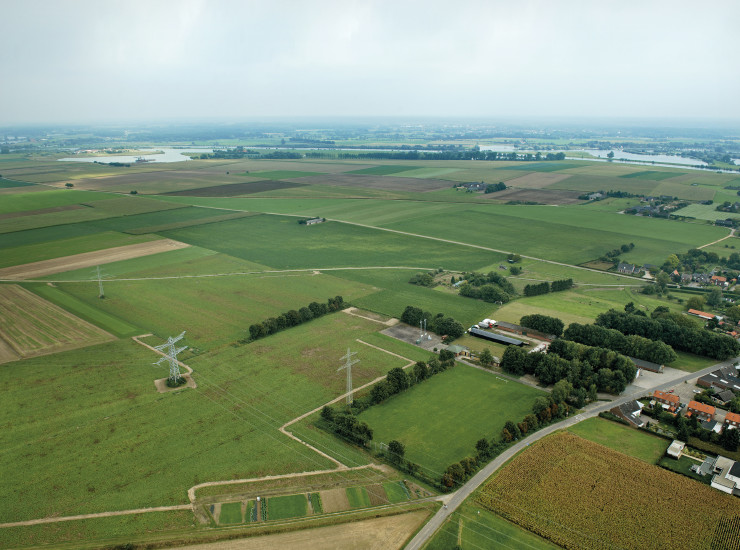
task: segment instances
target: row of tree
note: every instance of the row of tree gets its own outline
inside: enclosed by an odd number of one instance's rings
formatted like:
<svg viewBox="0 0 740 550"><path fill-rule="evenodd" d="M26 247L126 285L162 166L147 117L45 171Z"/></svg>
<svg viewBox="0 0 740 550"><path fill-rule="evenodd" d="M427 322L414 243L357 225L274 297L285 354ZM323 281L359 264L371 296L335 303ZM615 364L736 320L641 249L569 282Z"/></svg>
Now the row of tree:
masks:
<svg viewBox="0 0 740 550"><path fill-rule="evenodd" d="M524 327L546 334L550 334L559 337L562 335L564 327L563 321L557 318L540 314L529 314L531 315L526 315L521 318L519 324Z"/></svg>
<svg viewBox="0 0 740 550"><path fill-rule="evenodd" d="M524 287L523 292L524 296L536 296L553 292L567 290L573 287L573 279L565 279L563 280L556 280L551 283L545 282L534 284L529 284Z"/></svg>
<svg viewBox="0 0 740 550"><path fill-rule="evenodd" d="M668 345L661 341L656 341L637 335L625 335L617 330L589 324L571 323L562 335L564 339L591 346L606 348L628 356L663 365L675 361L678 357L674 350Z"/></svg>
<svg viewBox="0 0 740 550"><path fill-rule="evenodd" d="M611 309L597 317L595 324L607 328L615 329L626 335L638 335L653 340L660 340L677 350L684 351L711 358L721 360L740 355L740 343L730 336L711 332L704 329L678 325L674 320L666 317L648 318L643 315L632 314Z"/></svg>
<svg viewBox="0 0 740 550"><path fill-rule="evenodd" d="M417 151L399 152L387 151L357 152L309 151L305 153L305 158L325 158L355 160L369 159L374 160L453 160L520 161L556 161L565 159L565 152L543 154L539 152L534 154L530 153L519 154L515 152L480 151L477 147L471 150L430 152Z"/></svg>
<svg viewBox="0 0 740 550"><path fill-rule="evenodd" d="M290 310L276 317L269 318L260 323L255 323L249 327L250 339L255 340L264 337L322 316L328 313L343 309L346 306L341 295L328 299L326 304L315 302L310 303L309 305L298 310Z"/></svg>
<svg viewBox="0 0 740 550"><path fill-rule="evenodd" d="M414 306L407 306L399 319L405 323L413 326L417 326L426 319L427 325L427 330L439 335L448 336L451 340L464 335L465 329L461 323L451 317L446 317L443 313L439 313L434 316L432 314Z"/></svg>

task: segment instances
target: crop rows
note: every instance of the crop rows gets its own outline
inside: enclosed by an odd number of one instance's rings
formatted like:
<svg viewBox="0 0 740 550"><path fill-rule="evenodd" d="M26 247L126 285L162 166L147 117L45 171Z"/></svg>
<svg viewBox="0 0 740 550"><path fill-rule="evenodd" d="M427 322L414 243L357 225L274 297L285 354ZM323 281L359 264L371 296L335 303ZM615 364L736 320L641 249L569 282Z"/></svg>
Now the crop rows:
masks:
<svg viewBox="0 0 740 550"><path fill-rule="evenodd" d="M738 505L734 498L683 477L567 433L562 433L547 438L528 450L504 468L484 489L477 502L510 520L567 548L709 548L719 521L737 513Z"/></svg>

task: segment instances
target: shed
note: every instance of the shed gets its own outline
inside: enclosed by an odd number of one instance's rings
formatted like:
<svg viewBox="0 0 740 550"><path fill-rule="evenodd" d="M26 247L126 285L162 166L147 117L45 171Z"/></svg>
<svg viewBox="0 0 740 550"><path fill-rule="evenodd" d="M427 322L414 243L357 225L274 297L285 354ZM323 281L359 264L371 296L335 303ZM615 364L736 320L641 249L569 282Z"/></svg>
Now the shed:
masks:
<svg viewBox="0 0 740 550"><path fill-rule="evenodd" d="M451 352L457 357L458 356L470 357L470 352L468 348L463 346L457 345L449 345L446 349Z"/></svg>
<svg viewBox="0 0 740 550"><path fill-rule="evenodd" d="M628 357L637 367L651 372L662 373L665 366L662 365L638 359L632 357Z"/></svg>
<svg viewBox="0 0 740 550"><path fill-rule="evenodd" d="M473 336L494 342L501 343L505 345L524 346L526 342L512 338L507 337L499 334L486 331L478 328L474 326L469 329L469 333Z"/></svg>
<svg viewBox="0 0 740 550"><path fill-rule="evenodd" d="M680 458L681 455L685 446L685 443L677 440L673 440L671 444L666 451L667 455L676 459Z"/></svg>

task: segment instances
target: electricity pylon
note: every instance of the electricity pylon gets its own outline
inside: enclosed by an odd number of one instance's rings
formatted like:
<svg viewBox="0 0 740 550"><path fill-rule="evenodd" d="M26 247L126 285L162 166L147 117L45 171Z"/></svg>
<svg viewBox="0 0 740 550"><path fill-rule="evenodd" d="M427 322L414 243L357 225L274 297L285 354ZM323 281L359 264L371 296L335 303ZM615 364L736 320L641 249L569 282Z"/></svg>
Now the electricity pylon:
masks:
<svg viewBox="0 0 740 550"><path fill-rule="evenodd" d="M353 403L352 392L352 375L351 373L352 365L359 363L359 359L352 359L353 356L357 354L357 352L350 352L350 348L347 349L347 354L341 358L341 359L346 361L344 365L338 369L337 373L338 372L343 369L346 369L347 373L347 405L351 405Z"/></svg>

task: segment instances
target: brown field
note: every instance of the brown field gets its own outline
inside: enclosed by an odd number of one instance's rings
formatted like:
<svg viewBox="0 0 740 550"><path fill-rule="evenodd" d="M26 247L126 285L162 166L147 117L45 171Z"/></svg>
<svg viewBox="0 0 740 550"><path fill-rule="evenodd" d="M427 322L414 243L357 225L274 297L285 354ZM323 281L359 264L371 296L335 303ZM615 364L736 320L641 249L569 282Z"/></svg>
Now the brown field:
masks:
<svg viewBox="0 0 740 550"><path fill-rule="evenodd" d="M339 488L324 491L320 491L321 502L322 502L324 513L330 513L344 511L350 509L350 504L347 497L345 488Z"/></svg>
<svg viewBox="0 0 740 550"><path fill-rule="evenodd" d="M67 206L62 206L33 210L29 210L18 212L13 212L2 214L0 214L0 220L33 215L52 213L70 210L75 210L85 208L80 205L65 205ZM25 187L21 187L21 189L26 189Z"/></svg>
<svg viewBox="0 0 740 550"><path fill-rule="evenodd" d="M371 506L383 505L388 503L388 499L385 490L382 485L371 485L366 487L365 487L368 494Z"/></svg>
<svg viewBox="0 0 740 550"><path fill-rule="evenodd" d="M0 279L13 280L26 280L83 268L150 255L186 247L190 245L169 239L160 239L154 241L117 247L25 264L0 269Z"/></svg>
<svg viewBox="0 0 740 550"><path fill-rule="evenodd" d="M557 183L571 177L571 174L557 173L534 172L518 178L507 180L507 185L509 185L517 188L534 189L541 189L549 185Z"/></svg>
<svg viewBox="0 0 740 550"><path fill-rule="evenodd" d="M307 184L317 184L350 188L358 187L370 189L417 192L424 192L450 188L451 186L449 181L434 179L410 178L387 176L379 176L352 174L327 174L320 176L311 176L284 180L291 182Z"/></svg>
<svg viewBox="0 0 740 550"><path fill-rule="evenodd" d="M164 194L169 195L173 195L203 197L233 197L263 192L266 191L272 191L304 186L304 184L286 181L274 180L260 180L252 182L238 183L170 192Z"/></svg>
<svg viewBox="0 0 740 550"><path fill-rule="evenodd" d="M4 319L0 327L0 362L7 362L20 358L42 355L96 344L115 339L112 335L84 321L17 285L0 285L0 318Z"/></svg>
<svg viewBox="0 0 740 550"><path fill-rule="evenodd" d="M251 180L258 181L258 179L232 173L227 175L225 171L230 171L228 166L219 172L202 170L179 170L125 173L118 175L108 175L97 177L90 177L79 179L74 182L75 188L86 190L96 190L128 192L135 189L140 193L163 193L190 188L197 188L247 182Z"/></svg>
<svg viewBox="0 0 740 550"><path fill-rule="evenodd" d="M538 202L544 204L556 205L571 204L577 204L585 202L577 198L581 193L576 191L562 190L538 189L523 189L511 188L502 191L483 195L484 198L505 201L513 201L513 200Z"/></svg>
<svg viewBox="0 0 740 550"><path fill-rule="evenodd" d="M604 548L655 549L664 548L709 549L715 533L725 520L740 515L740 502L737 498L723 493L689 478L641 461L568 433L561 432L545 438L527 449L505 467L484 488L476 502L510 520L566 548Z"/></svg>
<svg viewBox="0 0 740 550"><path fill-rule="evenodd" d="M429 516L427 511L416 511L409 513L358 521L349 523L241 539L182 547L185 550L270 550L278 548L309 548L313 550L345 549L362 550L387 550L400 549Z"/></svg>

